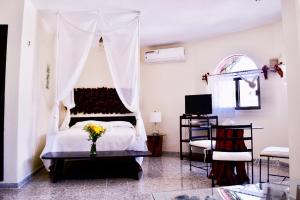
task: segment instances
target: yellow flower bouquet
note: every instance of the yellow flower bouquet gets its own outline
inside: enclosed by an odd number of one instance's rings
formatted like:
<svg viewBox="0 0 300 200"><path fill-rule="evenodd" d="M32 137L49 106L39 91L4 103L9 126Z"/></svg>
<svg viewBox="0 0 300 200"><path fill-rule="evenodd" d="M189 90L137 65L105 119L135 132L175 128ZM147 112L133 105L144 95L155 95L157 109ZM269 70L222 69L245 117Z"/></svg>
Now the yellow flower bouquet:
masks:
<svg viewBox="0 0 300 200"><path fill-rule="evenodd" d="M92 143L90 153L91 156L96 155L97 151L96 150L96 142L98 138L102 136L105 132L106 130L103 126L96 124L88 124L84 126L83 130L87 131L89 133L89 137L88 140L93 142Z"/></svg>

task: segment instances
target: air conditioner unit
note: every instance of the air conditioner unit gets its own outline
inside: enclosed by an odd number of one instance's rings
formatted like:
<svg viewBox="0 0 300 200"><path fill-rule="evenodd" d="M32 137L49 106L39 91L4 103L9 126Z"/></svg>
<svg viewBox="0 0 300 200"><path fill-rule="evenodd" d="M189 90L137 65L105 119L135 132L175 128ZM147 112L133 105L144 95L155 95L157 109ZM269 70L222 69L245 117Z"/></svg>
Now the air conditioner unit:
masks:
<svg viewBox="0 0 300 200"><path fill-rule="evenodd" d="M169 62L184 61L185 59L185 52L184 47L176 47L178 48L173 48L161 49L146 51L144 55L145 57L145 62L150 63L156 63Z"/></svg>

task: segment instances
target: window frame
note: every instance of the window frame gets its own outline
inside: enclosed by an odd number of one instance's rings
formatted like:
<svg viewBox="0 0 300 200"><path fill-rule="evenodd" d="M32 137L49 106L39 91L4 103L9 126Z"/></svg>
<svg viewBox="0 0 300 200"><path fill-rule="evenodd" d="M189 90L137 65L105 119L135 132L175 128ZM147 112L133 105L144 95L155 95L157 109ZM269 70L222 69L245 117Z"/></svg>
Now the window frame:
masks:
<svg viewBox="0 0 300 200"><path fill-rule="evenodd" d="M236 101L235 110L257 110L261 109L261 100L260 83L260 77L258 76L256 80L257 80L257 87L256 94L258 97L258 106L240 106L240 81L243 79L239 78L235 78L233 79L235 82L235 89Z"/></svg>

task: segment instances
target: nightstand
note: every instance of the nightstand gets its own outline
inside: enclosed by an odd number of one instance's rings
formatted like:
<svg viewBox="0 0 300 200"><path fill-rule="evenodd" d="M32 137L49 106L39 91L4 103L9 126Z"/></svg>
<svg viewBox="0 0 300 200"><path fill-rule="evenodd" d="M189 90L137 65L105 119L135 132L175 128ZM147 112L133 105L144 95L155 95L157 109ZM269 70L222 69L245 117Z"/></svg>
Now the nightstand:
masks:
<svg viewBox="0 0 300 200"><path fill-rule="evenodd" d="M163 138L165 135L166 134L162 134L156 135L150 134L148 135L147 136L147 143L148 149L152 154L152 156L156 157L160 157L162 154L162 150Z"/></svg>

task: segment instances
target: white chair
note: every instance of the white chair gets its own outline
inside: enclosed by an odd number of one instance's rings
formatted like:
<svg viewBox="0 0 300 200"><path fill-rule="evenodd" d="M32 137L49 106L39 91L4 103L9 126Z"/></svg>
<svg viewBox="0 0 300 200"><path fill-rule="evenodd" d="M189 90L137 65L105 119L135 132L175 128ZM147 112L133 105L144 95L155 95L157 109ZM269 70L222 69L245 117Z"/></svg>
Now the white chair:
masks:
<svg viewBox="0 0 300 200"><path fill-rule="evenodd" d="M282 147L270 146L265 148L264 148L260 154L260 157L267 157L267 182L269 182L269 177L272 176L278 177L282 177L284 178L283 180L290 177L276 174L270 174L269 170L270 158L278 158L289 159L289 148L287 147ZM260 169L260 174L259 178L261 184L262 181L261 180L261 158L259 159Z"/></svg>
<svg viewBox="0 0 300 200"><path fill-rule="evenodd" d="M207 158L207 151L211 150L212 143L213 141L213 146L215 146L215 141L207 140L193 140L195 141L190 141L190 171L192 167L192 166L197 168L205 170L207 173L207 178L209 174L208 175L209 170L209 166ZM195 165L192 164L192 148L198 148L202 149L204 153L204 157L203 161L206 165L205 166Z"/></svg>
<svg viewBox="0 0 300 200"><path fill-rule="evenodd" d="M215 141L207 140L197 140L195 141L190 141L190 145L196 147L203 148L209 150L211 150L211 142L213 142L213 148L215 145Z"/></svg>
<svg viewBox="0 0 300 200"><path fill-rule="evenodd" d="M189 136L189 141L190 139L189 146L189 154L190 166L190 170L194 167L201 169L206 171L208 178L209 168L209 159L207 159L207 151L211 150L212 142L210 139L211 135L210 132L209 119L203 119L198 122L198 127L196 124L196 128L193 124L190 123ZM197 149L203 150L204 157L203 161L204 165L198 165L192 164L193 154L193 149L195 148L199 148ZM201 136L197 135L193 135L193 131L202 131L206 132L206 134ZM215 141L213 141L214 143L215 145Z"/></svg>
<svg viewBox="0 0 300 200"><path fill-rule="evenodd" d="M211 175L212 181L212 187L216 186L215 185L214 180L215 179L214 170L216 170L214 165L214 161L227 162L247 162L247 172L249 175L249 170L248 165L249 161L251 163L252 177L252 184L253 182L253 145L252 128L252 124L247 124L245 125L227 125L211 126L212 130L211 131L215 130L216 135L211 137L212 141L215 141L215 145L212 144L211 148L212 152L212 171ZM221 148L218 146L220 143L225 141L228 141L232 143L233 146L229 149L224 147ZM238 136L234 136L233 132L235 132L235 130L242 131L243 135ZM244 148L236 147L237 142L241 143L242 141ZM217 131L223 132L225 136L219 136ZM228 130L232 131L232 136L227 136ZM248 141L250 143L248 147L244 144ZM243 133L247 130L247 133Z"/></svg>

